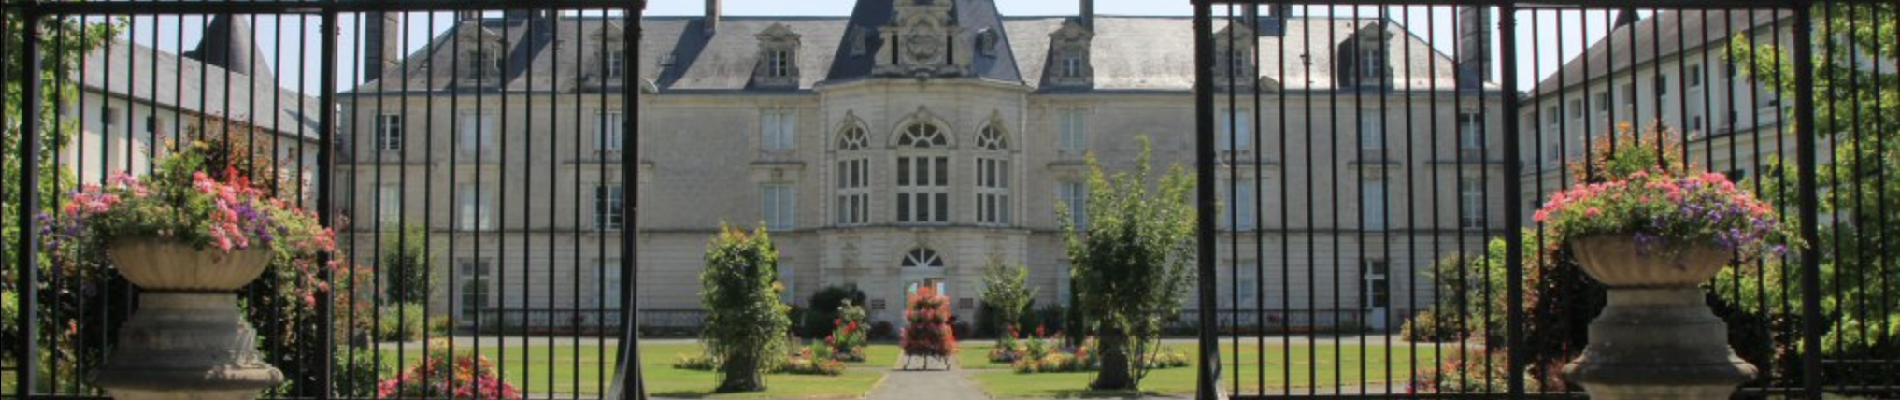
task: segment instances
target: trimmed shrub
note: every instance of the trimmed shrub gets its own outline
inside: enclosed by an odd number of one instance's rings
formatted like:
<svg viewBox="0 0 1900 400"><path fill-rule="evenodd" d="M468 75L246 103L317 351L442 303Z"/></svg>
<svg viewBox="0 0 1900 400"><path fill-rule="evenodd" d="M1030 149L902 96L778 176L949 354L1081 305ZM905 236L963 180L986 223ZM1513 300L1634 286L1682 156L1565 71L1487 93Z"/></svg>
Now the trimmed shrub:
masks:
<svg viewBox="0 0 1900 400"><path fill-rule="evenodd" d="M494 366L490 361L471 350L455 353L447 352L445 343L430 351L429 362L418 364L392 378L379 383L377 393L379 397L394 398L440 398L445 397L517 400L522 398L522 392L498 377Z"/></svg>
<svg viewBox="0 0 1900 400"><path fill-rule="evenodd" d="M402 304L393 306L385 306L381 308L377 317L378 324L375 328L376 332L376 339L380 341L418 341L424 337L425 321L424 309L418 304Z"/></svg>
<svg viewBox="0 0 1900 400"><path fill-rule="evenodd" d="M706 265L700 277L701 284L702 306L709 311L702 339L710 355L717 361L719 371L717 393L766 391L766 383L762 375L785 359L784 347L791 323L787 315L789 308L780 303L779 293L783 288L776 275L778 253L764 228L760 227L749 233L737 227L727 226L709 242L705 256Z"/></svg>
<svg viewBox="0 0 1900 400"><path fill-rule="evenodd" d="M853 287L845 286L828 286L813 294L807 304L809 308L803 316L800 333L802 337L819 338L832 334L836 327L839 316L838 310L847 303L859 305L867 304L865 293Z"/></svg>
<svg viewBox="0 0 1900 400"><path fill-rule="evenodd" d="M1432 311L1426 310L1419 313L1407 320L1401 328L1400 334L1403 339L1413 342L1450 342L1462 340L1465 334L1456 324L1441 322Z"/></svg>
<svg viewBox="0 0 1900 400"><path fill-rule="evenodd" d="M704 371L712 371L716 366L716 360L702 352L698 354L692 355L681 354L677 355L672 365L673 368L680 369Z"/></svg>

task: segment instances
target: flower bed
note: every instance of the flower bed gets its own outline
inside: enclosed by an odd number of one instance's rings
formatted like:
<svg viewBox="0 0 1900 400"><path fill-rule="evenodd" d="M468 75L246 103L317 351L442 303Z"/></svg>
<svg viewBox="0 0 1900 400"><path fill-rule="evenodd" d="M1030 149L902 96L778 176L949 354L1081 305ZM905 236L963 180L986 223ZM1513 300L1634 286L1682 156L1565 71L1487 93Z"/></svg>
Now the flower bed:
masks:
<svg viewBox="0 0 1900 400"><path fill-rule="evenodd" d="M392 378L379 383L377 392L380 397L411 398L475 398L517 400L522 398L522 392L496 376L494 365L485 358L470 351L454 353L445 350L448 346L446 341L439 341L429 353L426 362L416 365Z"/></svg>

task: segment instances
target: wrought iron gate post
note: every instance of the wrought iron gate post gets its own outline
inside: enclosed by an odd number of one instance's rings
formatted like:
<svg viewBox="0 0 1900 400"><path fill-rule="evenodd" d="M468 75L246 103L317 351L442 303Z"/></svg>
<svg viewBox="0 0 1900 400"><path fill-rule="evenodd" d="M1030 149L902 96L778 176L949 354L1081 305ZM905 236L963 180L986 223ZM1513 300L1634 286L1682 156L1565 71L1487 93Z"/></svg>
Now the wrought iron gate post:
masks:
<svg viewBox="0 0 1900 400"><path fill-rule="evenodd" d="M640 79L640 62L627 62L621 64L623 80L621 87L622 109L627 111L628 118L622 118L622 132L632 135L632 140L625 144L630 150L620 156L620 173L622 197L622 216L632 222L621 234L622 256L619 261L621 291L620 295L622 331L618 363L620 373L621 399L646 399L638 342L637 252L638 220L638 173L640 146L638 123L640 119L638 102ZM622 36L628 39L622 42L623 51L631 50L632 60L639 60L642 36L641 24L645 0L635 0L633 4L623 9Z"/></svg>
<svg viewBox="0 0 1900 400"><path fill-rule="evenodd" d="M1523 154L1519 135L1526 132L1515 132L1520 125L1520 102L1515 24L1516 5L1513 0L1500 0L1498 4L1499 57L1502 61L1502 125L1506 133L1502 139L1506 154L1504 158L1504 184L1506 263L1506 297L1507 319L1505 329L1507 356L1507 385L1509 394L1515 397L1525 395L1523 344L1524 307L1522 302L1524 261L1522 256L1525 238L1522 233L1523 214L1516 210L1516 205L1523 204L1522 182Z"/></svg>
<svg viewBox="0 0 1900 400"><path fill-rule="evenodd" d="M18 308L20 315L20 344L16 388L20 398L29 398L36 390L37 368L37 295L38 287L37 252L39 237L35 224L35 212L39 209L38 192L39 157L38 153L41 104L39 100L41 83L40 14L29 5L20 11L22 23L21 76L19 138L19 196L16 215L20 239L17 250L17 260L20 270L18 286Z"/></svg>
<svg viewBox="0 0 1900 400"><path fill-rule="evenodd" d="M1791 5L1794 11L1791 57L1794 65L1795 93L1794 106L1798 191L1799 235L1809 246L1801 254L1802 322L1803 346L1802 359L1803 371L1803 392L1808 398L1819 400L1822 396L1821 350L1820 263L1818 212L1819 204L1817 166L1818 150L1814 125L1816 121L1814 83L1812 0L1793 0Z"/></svg>
<svg viewBox="0 0 1900 400"><path fill-rule="evenodd" d="M332 0L323 7L320 26L321 45L320 98L318 166L322 173L318 174L318 213L320 226L335 227L334 184L336 173L335 169L337 66L339 33L336 0ZM334 333L331 324L334 319L334 290L326 290L326 300L318 303L318 340L325 350L335 350ZM329 399L334 391L333 380L335 357L325 354L317 371L317 399ZM336 287L333 272L330 268L319 268L319 279L331 288ZM329 265L332 255L329 251L319 254L319 265Z"/></svg>
<svg viewBox="0 0 1900 400"><path fill-rule="evenodd" d="M1201 400L1217 400L1220 357L1217 340L1216 305L1217 300L1215 280L1216 276L1216 199L1215 184L1217 178L1214 109L1215 105L1213 68L1215 61L1212 21L1212 2L1205 0L1194 0L1193 28L1195 47L1195 148L1196 192L1195 207L1197 267L1198 341L1199 361L1197 365L1196 399Z"/></svg>

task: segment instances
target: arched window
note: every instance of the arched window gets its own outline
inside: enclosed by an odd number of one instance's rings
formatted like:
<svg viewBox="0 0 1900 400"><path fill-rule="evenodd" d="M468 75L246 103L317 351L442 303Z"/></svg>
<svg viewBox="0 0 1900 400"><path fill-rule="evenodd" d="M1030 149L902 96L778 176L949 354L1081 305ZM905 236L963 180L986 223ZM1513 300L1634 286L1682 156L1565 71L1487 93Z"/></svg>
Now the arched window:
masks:
<svg viewBox="0 0 1900 400"><path fill-rule="evenodd" d="M901 267L925 267L940 268L944 267L944 263L936 251L926 248L920 247L907 252L901 263Z"/></svg>
<svg viewBox="0 0 1900 400"><path fill-rule="evenodd" d="M986 150L1008 150L1008 145L1006 136L997 125L993 123L984 127L977 137L976 144L979 149Z"/></svg>
<svg viewBox="0 0 1900 400"><path fill-rule="evenodd" d="M944 148L948 147L948 140L939 127L929 123L914 123L904 129L899 139L899 146L923 149Z"/></svg>
<svg viewBox="0 0 1900 400"><path fill-rule="evenodd" d="M976 190L977 220L979 224L997 226L1007 225L1011 222L1010 213L1010 162L1008 154L1001 152L1008 150L1006 135L999 126L999 121L985 126L980 132L976 140L976 146L980 149L1000 153L979 155L976 159Z"/></svg>
<svg viewBox="0 0 1900 400"><path fill-rule="evenodd" d="M838 145L838 150L862 150L868 146L868 136L863 127L854 125L846 128L839 136Z"/></svg>
<svg viewBox="0 0 1900 400"><path fill-rule="evenodd" d="M921 152L917 150L940 150L949 148L948 139L941 128L933 124L921 122L911 124L900 131L899 146L908 153L901 153L896 159L896 221L900 223L949 223L950 158L947 154L933 151Z"/></svg>
<svg viewBox="0 0 1900 400"><path fill-rule="evenodd" d="M838 225L860 225L868 222L869 192L869 160L854 152L865 149L868 143L867 135L863 127L853 124L840 133L838 141L838 149L845 152L838 155L836 178L837 197L835 206L836 212L836 221Z"/></svg>

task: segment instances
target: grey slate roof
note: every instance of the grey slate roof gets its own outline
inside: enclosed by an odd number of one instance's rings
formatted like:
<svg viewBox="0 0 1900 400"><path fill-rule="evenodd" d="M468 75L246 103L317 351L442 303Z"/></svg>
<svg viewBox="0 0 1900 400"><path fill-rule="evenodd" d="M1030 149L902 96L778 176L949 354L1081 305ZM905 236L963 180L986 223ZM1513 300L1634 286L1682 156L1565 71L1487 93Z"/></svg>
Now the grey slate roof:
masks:
<svg viewBox="0 0 1900 400"><path fill-rule="evenodd" d="M279 82L268 73L268 67L261 58L257 68L265 72L257 75L240 74L220 67L145 46L114 40L86 54L81 79L84 89L119 96L120 103L126 97L138 100L141 107L149 106L148 100L164 107L246 122L268 131L314 139L319 136L319 100L278 86Z"/></svg>
<svg viewBox="0 0 1900 400"><path fill-rule="evenodd" d="M1634 64L1639 65L1655 61L1659 55L1666 58L1681 53L1685 47L1692 49L1708 45L1719 46L1736 34L1744 32L1752 28L1791 19L1793 12L1769 10L1687 10L1660 12L1648 19L1618 27L1607 36L1590 45L1584 55L1569 60L1560 70L1540 80L1535 89L1538 95L1551 94L1565 87L1582 84L1585 80L1585 65L1589 70L1589 79L1600 79L1612 71L1627 72L1632 63L1631 52L1635 52ZM1725 62L1718 56L1711 56L1708 62L1715 63ZM1632 31L1635 36L1632 47Z"/></svg>
<svg viewBox="0 0 1900 400"><path fill-rule="evenodd" d="M851 17L730 17L723 19L716 34L708 36L700 17L651 17L644 20L639 64L642 81L660 92L758 90L748 86L759 59L757 34L774 24L783 24L801 36L799 90L809 90L823 83L868 77L875 45L856 58L844 44L856 24L888 18L889 2L862 1ZM1191 19L1182 17L1097 16L1091 54L1096 91L1192 91L1194 78ZM581 49L598 49L594 33L606 25L616 31L619 21L565 16L536 28L537 32L554 31L553 37L521 42L529 22L490 20L479 21L479 27L504 36L512 50L506 78L508 90L564 91L596 90L581 80L599 66L592 53L576 54ZM1296 18L1287 23L1285 36L1262 36L1259 64L1263 76L1279 82L1283 63L1286 90L1332 90L1335 86L1331 63L1337 44L1347 41L1352 33L1377 19ZM1041 88L1050 49L1049 37L1070 17L996 17L989 1L973 1L958 14L965 21L994 21L1005 45L992 60L977 56L979 77ZM1396 21L1385 25L1391 36L1393 87L1400 90L1454 90L1454 61ZM474 25L446 30L434 39L434 44L408 56L405 73L356 86L355 93L401 92L414 91L455 89L455 79L446 68L432 71L426 65L451 63L454 29L473 29ZM1217 22L1216 30L1225 29L1225 22Z"/></svg>

